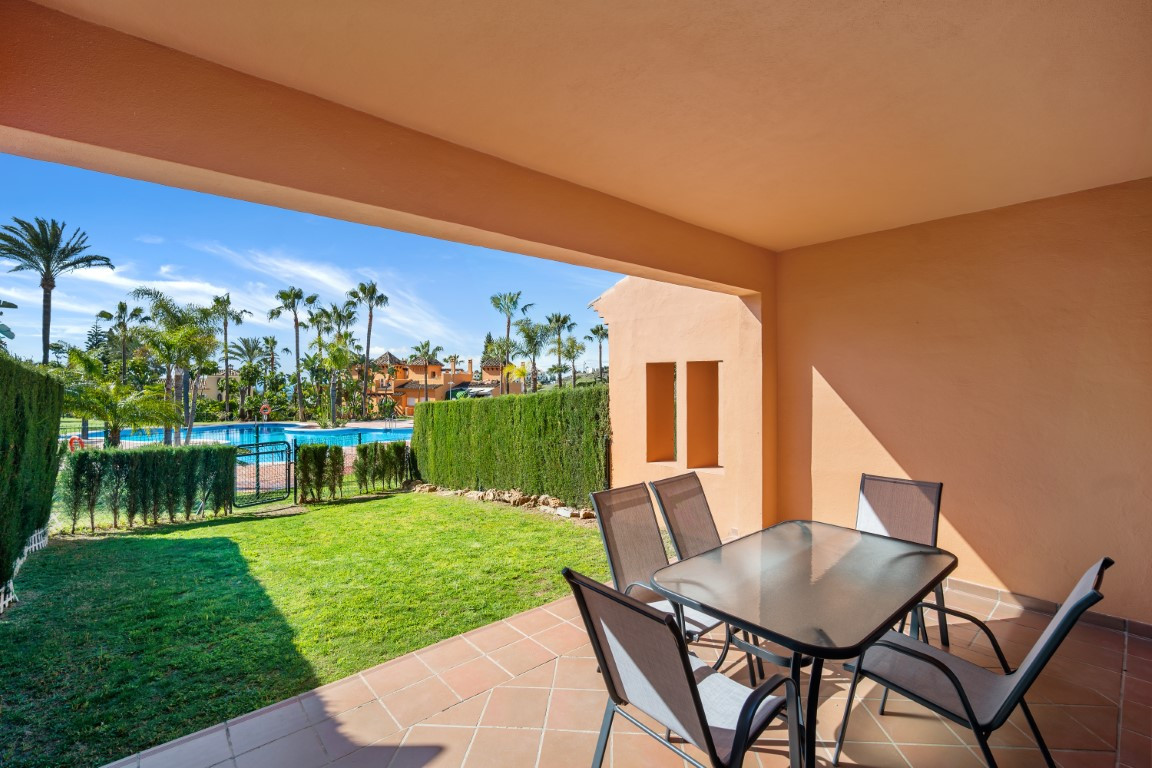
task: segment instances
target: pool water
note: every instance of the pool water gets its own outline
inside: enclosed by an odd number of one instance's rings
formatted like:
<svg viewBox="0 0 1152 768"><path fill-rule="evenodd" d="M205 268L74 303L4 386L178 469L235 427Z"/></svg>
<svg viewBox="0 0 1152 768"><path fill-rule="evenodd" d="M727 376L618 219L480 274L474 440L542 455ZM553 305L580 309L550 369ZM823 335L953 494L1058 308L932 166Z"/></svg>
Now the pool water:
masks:
<svg viewBox="0 0 1152 768"><path fill-rule="evenodd" d="M388 442L411 439L412 427L387 428L347 427L330 429L302 428L292 423L269 422L259 424L259 442L264 443L283 441L293 444L321 444L347 446L373 442ZM192 442L217 442L238 445L247 445L257 442L256 424L246 423L199 426L192 427ZM163 428L150 428L142 430L125 430L121 432L121 441L134 441L159 442L163 440ZM89 432L90 439L103 437L102 430Z"/></svg>

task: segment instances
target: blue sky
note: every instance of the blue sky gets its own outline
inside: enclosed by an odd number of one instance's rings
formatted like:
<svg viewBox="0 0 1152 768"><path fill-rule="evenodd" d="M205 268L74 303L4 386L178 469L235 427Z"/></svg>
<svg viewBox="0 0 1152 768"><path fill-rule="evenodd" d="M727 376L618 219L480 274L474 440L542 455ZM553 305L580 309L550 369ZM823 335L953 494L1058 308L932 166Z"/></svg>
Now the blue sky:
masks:
<svg viewBox="0 0 1152 768"><path fill-rule="evenodd" d="M372 227L18 157L0 153L0 223L9 224L12 218L55 218L88 232L92 252L110 257L116 270L86 270L62 276L53 295L52 338L81 344L99 309L111 309L139 284L157 288L183 302L208 303L214 295L231 292L234 305L254 312L230 337L277 335L285 346L291 346L291 320L267 321L275 291L290 284L318 294L324 303L342 300L346 291L362 280L374 279L390 299L389 306L377 312L373 333L373 355L388 350L405 357L414 343L427 339L464 358L479 357L485 332L502 335L505 321L489 306L492 293L520 290L538 322L551 311L571 314L581 337L601 319L586 305L619 279L617 274ZM7 273L6 262L0 262L0 297L20 305L17 310L4 310L3 320L17 335L8 348L17 355L39 359L41 294L35 273ZM596 351L590 343L585 360L594 366ZM362 341L367 318L361 318L357 334Z"/></svg>

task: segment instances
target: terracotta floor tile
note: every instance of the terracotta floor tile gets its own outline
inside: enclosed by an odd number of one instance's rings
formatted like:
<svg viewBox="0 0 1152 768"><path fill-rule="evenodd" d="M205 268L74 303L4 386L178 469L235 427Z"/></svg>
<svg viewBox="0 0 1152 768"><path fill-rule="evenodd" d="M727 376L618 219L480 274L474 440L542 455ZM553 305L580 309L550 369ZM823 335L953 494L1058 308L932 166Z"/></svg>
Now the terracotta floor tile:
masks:
<svg viewBox="0 0 1152 768"><path fill-rule="evenodd" d="M1148 682L1135 678L1130 677L1125 680L1124 692L1123 696L1125 704L1132 703L1143 706L1152 706L1152 682Z"/></svg>
<svg viewBox="0 0 1152 768"><path fill-rule="evenodd" d="M852 713L849 719L846 741L865 742L889 741L888 736L876 721L863 700L857 699L854 704ZM845 696L822 701L817 712L817 733L819 737L829 740L838 738L844 717L844 711L847 700Z"/></svg>
<svg viewBox="0 0 1152 768"><path fill-rule="evenodd" d="M1126 702L1123 706L1122 727L1145 736L1152 736L1152 707L1141 705L1134 702Z"/></svg>
<svg viewBox="0 0 1152 768"><path fill-rule="evenodd" d="M574 597L569 596L557 601L544 606L545 609L563 619L579 623L580 619L580 614L579 607Z"/></svg>
<svg viewBox="0 0 1152 768"><path fill-rule="evenodd" d="M845 744L840 760L839 765L860 766L871 768L906 768L908 764L894 745L887 743L868 743L854 742ZM827 748L827 765L830 766L832 750Z"/></svg>
<svg viewBox="0 0 1152 768"><path fill-rule="evenodd" d="M308 726L309 721L301 704L297 699L291 699L255 713L231 720L228 724L229 738L234 754L240 754L263 745Z"/></svg>
<svg viewBox="0 0 1152 768"><path fill-rule="evenodd" d="M1152 639L1145 638L1132 635L1128 635L1127 640L1127 653L1129 657L1134 656L1146 659L1152 659Z"/></svg>
<svg viewBox="0 0 1152 768"><path fill-rule="evenodd" d="M1087 706L1073 706L1065 708L1067 712L1078 722L1089 730L1102 741L1113 751L1116 747L1116 738L1119 715L1119 708L1110 706L1099 707Z"/></svg>
<svg viewBox="0 0 1152 768"><path fill-rule="evenodd" d="M595 653L590 643L587 642L570 651L563 653L563 656L583 658L595 658Z"/></svg>
<svg viewBox="0 0 1152 768"><path fill-rule="evenodd" d="M524 638L518 641L489 653L488 657L499 665L513 676L518 675L542 664L556 657L556 654L543 647L533 639Z"/></svg>
<svg viewBox="0 0 1152 768"><path fill-rule="evenodd" d="M481 651L487 653L508 645L524 638L524 634L520 632L505 622L500 621L475 630L466 635L469 641Z"/></svg>
<svg viewBox="0 0 1152 768"><path fill-rule="evenodd" d="M476 733L464 763L465 768L507 768L511 766L534 766L538 756L542 735L541 731L533 729L522 730L479 727Z"/></svg>
<svg viewBox="0 0 1152 768"><path fill-rule="evenodd" d="M1120 735L1120 746L1118 756L1119 764L1133 768L1145 768L1152 765L1152 739L1124 729Z"/></svg>
<svg viewBox="0 0 1152 768"><path fill-rule="evenodd" d="M440 674L440 678L445 683L457 694L460 699L466 699L488 690L505 681L512 679L510 674L486 657L479 657Z"/></svg>
<svg viewBox="0 0 1152 768"><path fill-rule="evenodd" d="M914 702L889 700L883 715L879 714L879 702L869 700L864 703L877 722L891 740L897 744L962 745L962 740L935 714Z"/></svg>
<svg viewBox="0 0 1152 768"><path fill-rule="evenodd" d="M207 768L233 757L228 742L226 729L220 725L141 753L140 758L140 768Z"/></svg>
<svg viewBox="0 0 1152 768"><path fill-rule="evenodd" d="M898 747L912 768L983 768L984 761L965 746L915 745L909 744Z"/></svg>
<svg viewBox="0 0 1152 768"><path fill-rule="evenodd" d="M555 687L604 691L605 687L603 676L597 669L596 659L562 657L557 660Z"/></svg>
<svg viewBox="0 0 1152 768"><path fill-rule="evenodd" d="M1046 768L1046 764L1041 753L1038 749L1005 748L993 746L992 750L994 757L998 764L999 768Z"/></svg>
<svg viewBox="0 0 1152 768"><path fill-rule="evenodd" d="M445 710L459 701L455 693L438 678L429 678L401 691L380 699L401 727L407 727L415 724L434 714Z"/></svg>
<svg viewBox="0 0 1152 768"><path fill-rule="evenodd" d="M422 725L412 727L389 768L457 768L462 765L475 733L475 729Z"/></svg>
<svg viewBox="0 0 1152 768"><path fill-rule="evenodd" d="M545 689L516 687L501 687L493 690L480 722L481 726L520 728L543 728L549 701L549 691Z"/></svg>
<svg viewBox="0 0 1152 768"><path fill-rule="evenodd" d="M598 734L585 732L544 731L538 768L588 768L594 755Z"/></svg>
<svg viewBox="0 0 1152 768"><path fill-rule="evenodd" d="M434 672L442 672L481 656L481 652L460 636L439 643L422 650L416 651L416 655Z"/></svg>
<svg viewBox="0 0 1152 768"><path fill-rule="evenodd" d="M300 696L299 700L310 721L316 723L347 710L354 708L375 698L375 694L359 676L353 676L322 687Z"/></svg>
<svg viewBox="0 0 1152 768"><path fill-rule="evenodd" d="M501 685L520 687L539 687L552 688L558 661L554 659L530 670Z"/></svg>
<svg viewBox="0 0 1152 768"><path fill-rule="evenodd" d="M507 619L507 623L525 634L530 636L561 623L562 619L543 609L535 609Z"/></svg>
<svg viewBox="0 0 1152 768"><path fill-rule="evenodd" d="M1111 744L1106 743L1070 715L1069 708L1042 704L1029 705L1039 728L1050 749L1085 750L1109 750L1114 748Z"/></svg>
<svg viewBox="0 0 1152 768"><path fill-rule="evenodd" d="M666 746L647 734L614 732L609 745L613 768L629 768L642 766L646 768L682 768L685 764L682 758Z"/></svg>
<svg viewBox="0 0 1152 768"><path fill-rule="evenodd" d="M428 718L423 722L427 724L466 726L477 726L490 697L490 692L485 692L454 705L443 711Z"/></svg>
<svg viewBox="0 0 1152 768"><path fill-rule="evenodd" d="M393 759L400 751L399 740L386 739L375 744L361 748L350 754L331 763L331 768L388 768Z"/></svg>
<svg viewBox="0 0 1152 768"><path fill-rule="evenodd" d="M532 638L554 654L559 655L575 650L583 645L588 644L588 636L586 630L567 623L563 623L536 634Z"/></svg>
<svg viewBox="0 0 1152 768"><path fill-rule="evenodd" d="M551 694L546 724L548 730L574 730L599 732L608 698L606 693L595 691L554 689ZM614 728L626 720L618 716Z"/></svg>
<svg viewBox="0 0 1152 768"><path fill-rule="evenodd" d="M236 768L319 768L327 764L328 760L318 737L311 728L307 728L235 757Z"/></svg>
<svg viewBox="0 0 1152 768"><path fill-rule="evenodd" d="M378 697L383 697L393 692L404 688L429 677L433 674L430 668L414 654L409 654L372 668L361 673L361 677Z"/></svg>
<svg viewBox="0 0 1152 768"><path fill-rule="evenodd" d="M1152 659L1148 659L1131 654L1129 654L1126 663L1126 674L1131 678L1136 678L1148 682L1152 682Z"/></svg>
<svg viewBox="0 0 1152 768"><path fill-rule="evenodd" d="M378 701L371 701L355 709L347 711L316 725L315 730L321 741L329 758L333 760L351 753L362 747L371 745L400 730L400 726Z"/></svg>
<svg viewBox="0 0 1152 768"><path fill-rule="evenodd" d="M1066 751L1052 751L1053 756L1060 768L1114 768L1116 763L1116 757L1114 753Z"/></svg>

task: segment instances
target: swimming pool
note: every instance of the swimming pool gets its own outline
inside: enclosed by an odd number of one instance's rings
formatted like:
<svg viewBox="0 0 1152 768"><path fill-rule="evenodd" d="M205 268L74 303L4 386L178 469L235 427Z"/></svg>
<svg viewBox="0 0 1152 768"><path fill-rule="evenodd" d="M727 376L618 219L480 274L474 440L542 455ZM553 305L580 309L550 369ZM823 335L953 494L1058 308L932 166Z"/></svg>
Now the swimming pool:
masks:
<svg viewBox="0 0 1152 768"><path fill-rule="evenodd" d="M412 426L384 428L374 427L347 427L324 429L300 427L296 423L269 422L256 425L251 423L196 426L192 428L191 440L195 443L217 442L238 445L247 445L257 442L256 428L259 427L259 443L284 441L294 444L321 444L347 446L373 442L388 442L411 439ZM163 428L150 428L141 430L122 430L121 435L122 444L126 442L161 442L163 438ZM89 431L89 439L103 438L103 431Z"/></svg>

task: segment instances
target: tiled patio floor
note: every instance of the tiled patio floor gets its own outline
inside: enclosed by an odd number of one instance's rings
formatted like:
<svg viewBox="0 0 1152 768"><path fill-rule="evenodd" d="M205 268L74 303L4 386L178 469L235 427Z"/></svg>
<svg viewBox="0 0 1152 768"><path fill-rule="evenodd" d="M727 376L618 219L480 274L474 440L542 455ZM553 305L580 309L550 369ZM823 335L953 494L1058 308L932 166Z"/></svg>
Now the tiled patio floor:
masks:
<svg viewBox="0 0 1152 768"><path fill-rule="evenodd" d="M137 768L417 768L425 766L520 766L546 768L590 765L606 696L573 601L567 598L416 652L291 699L112 764ZM1090 625L1080 625L1027 697L1062 768L1152 767L1152 640ZM878 715L879 690L861 683L862 701L857 702L841 764L908 768L976 768L982 764L970 734L899 697L891 697L887 715ZM961 593L949 593L949 604L988 619L1013 664L1018 663L1048 617ZM618 717L606 766L682 766L682 760ZM844 710L848 678L838 664L825 671L818 728L821 765L830 765L831 747ZM1003 768L1044 765L1019 713L993 739L995 755ZM744 765L786 766L782 728L768 730ZM990 648L968 628L958 624L952 631L953 652L995 668ZM726 672L746 683L743 660L731 658ZM715 647L703 647L700 656L715 655Z"/></svg>

